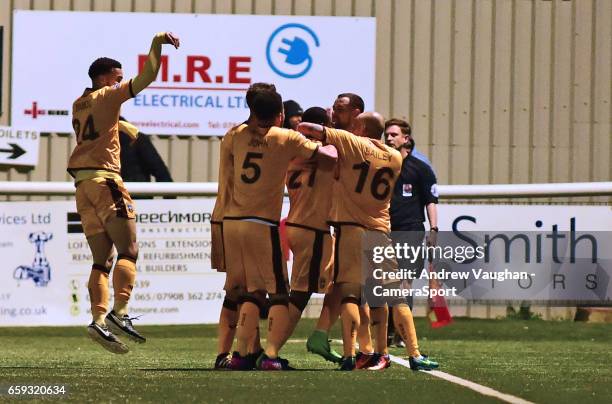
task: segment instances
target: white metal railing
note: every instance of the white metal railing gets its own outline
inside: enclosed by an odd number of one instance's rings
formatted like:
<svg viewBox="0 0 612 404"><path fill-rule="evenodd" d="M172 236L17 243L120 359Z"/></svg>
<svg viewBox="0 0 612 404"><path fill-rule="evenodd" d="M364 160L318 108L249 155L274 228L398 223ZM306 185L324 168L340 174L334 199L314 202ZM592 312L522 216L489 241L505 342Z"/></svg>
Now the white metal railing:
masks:
<svg viewBox="0 0 612 404"><path fill-rule="evenodd" d="M588 182L586 183L555 183L533 184L504 184L482 185L439 185L438 188L441 199L470 199L493 198L549 197L588 196L612 196L612 182ZM140 183L126 183L126 187L132 195L153 196L214 196L217 192L217 182L202 182ZM0 195L32 195L55 196L67 196L74 195L75 189L73 182L51 182L9 181L0 183Z"/></svg>
<svg viewBox="0 0 612 404"><path fill-rule="evenodd" d="M217 192L217 182L151 182L125 183L131 195L154 196L214 196ZM33 195L56 196L69 196L75 194L75 186L73 182L41 182L19 181L10 181L8 182L0 182L0 195Z"/></svg>

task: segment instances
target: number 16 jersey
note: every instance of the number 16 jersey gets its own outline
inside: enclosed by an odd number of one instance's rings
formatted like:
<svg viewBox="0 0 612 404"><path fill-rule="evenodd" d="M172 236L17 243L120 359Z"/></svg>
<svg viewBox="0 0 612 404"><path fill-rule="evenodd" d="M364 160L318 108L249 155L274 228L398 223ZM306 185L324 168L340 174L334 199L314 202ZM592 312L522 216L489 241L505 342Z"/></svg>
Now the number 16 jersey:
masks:
<svg viewBox="0 0 612 404"><path fill-rule="evenodd" d="M347 131L334 129L326 128L326 142L335 146L338 151L338 164L339 176L334 186L333 198L331 214L332 224L349 224L358 225L371 230L377 230L388 233L390 229L389 207L393 189L401 168L402 162L401 153L377 140L357 136Z"/></svg>

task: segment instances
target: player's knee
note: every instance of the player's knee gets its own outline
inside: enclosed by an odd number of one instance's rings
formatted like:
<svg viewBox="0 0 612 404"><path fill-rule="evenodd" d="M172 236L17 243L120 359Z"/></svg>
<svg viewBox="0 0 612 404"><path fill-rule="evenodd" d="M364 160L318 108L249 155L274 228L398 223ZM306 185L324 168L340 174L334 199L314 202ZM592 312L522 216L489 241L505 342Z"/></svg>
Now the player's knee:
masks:
<svg viewBox="0 0 612 404"><path fill-rule="evenodd" d="M222 304L223 308L233 311L237 311L238 307L238 302L229 298L226 296L224 299Z"/></svg>
<svg viewBox="0 0 612 404"><path fill-rule="evenodd" d="M110 254L112 255L109 255L105 263L104 262L104 267L109 271L112 269L115 258L116 258L114 254Z"/></svg>
<svg viewBox="0 0 612 404"><path fill-rule="evenodd" d="M295 291L291 291L289 297L289 302L294 306L301 312L304 310L311 296L310 292Z"/></svg>
<svg viewBox="0 0 612 404"><path fill-rule="evenodd" d="M385 324L387 323L388 313L388 309L386 305L379 307L370 307L370 324L373 326L384 323Z"/></svg>
<svg viewBox="0 0 612 404"><path fill-rule="evenodd" d="M257 291L253 292L245 292L241 293L239 300L239 304L251 303L257 306L260 310L265 307L266 300L266 296L265 291Z"/></svg>
<svg viewBox="0 0 612 404"><path fill-rule="evenodd" d="M117 259L119 260L124 259L130 261L135 264L137 262L138 254L138 249L137 247L133 249L128 247L127 251L122 252L118 254Z"/></svg>
<svg viewBox="0 0 612 404"><path fill-rule="evenodd" d="M264 298L264 301L262 307L260 307L260 319L263 320L267 319L269 314L270 307L271 307L269 298Z"/></svg>
<svg viewBox="0 0 612 404"><path fill-rule="evenodd" d="M379 316L385 314L385 315L389 312L387 304L382 306L374 307L375 306L370 306L371 317L372 316Z"/></svg>
<svg viewBox="0 0 612 404"><path fill-rule="evenodd" d="M413 307L414 301L413 296L407 296L406 299L406 303L412 312L413 309Z"/></svg>
<svg viewBox="0 0 612 404"><path fill-rule="evenodd" d="M289 295L284 293L279 293L281 294L270 294L269 299L270 303L270 307L277 305L279 305L288 306L289 302Z"/></svg>
<svg viewBox="0 0 612 404"><path fill-rule="evenodd" d="M128 253L136 259L138 258L139 250L138 245L136 242L132 242L134 243L131 243L128 249Z"/></svg>
<svg viewBox="0 0 612 404"><path fill-rule="evenodd" d="M110 273L112 265L112 261L111 263L111 267L105 265L94 263L92 266L92 271L99 271L99 272L107 275Z"/></svg>
<svg viewBox="0 0 612 404"><path fill-rule="evenodd" d="M407 309L411 311L409 306L408 305L405 300L402 300L397 302L397 304L393 305L391 311L394 318L400 315L401 315L401 311Z"/></svg>
<svg viewBox="0 0 612 404"><path fill-rule="evenodd" d="M138 245L136 241L133 241L126 244L128 245L118 247L118 259L124 258L136 262L139 252Z"/></svg>
<svg viewBox="0 0 612 404"><path fill-rule="evenodd" d="M337 285L339 292L341 300L341 304L350 303L361 305L361 285L357 283L342 283Z"/></svg>
<svg viewBox="0 0 612 404"><path fill-rule="evenodd" d="M234 289L235 290L231 290L227 291L223 302L223 307L229 310L233 311L237 311L240 300L240 293L239 291Z"/></svg>

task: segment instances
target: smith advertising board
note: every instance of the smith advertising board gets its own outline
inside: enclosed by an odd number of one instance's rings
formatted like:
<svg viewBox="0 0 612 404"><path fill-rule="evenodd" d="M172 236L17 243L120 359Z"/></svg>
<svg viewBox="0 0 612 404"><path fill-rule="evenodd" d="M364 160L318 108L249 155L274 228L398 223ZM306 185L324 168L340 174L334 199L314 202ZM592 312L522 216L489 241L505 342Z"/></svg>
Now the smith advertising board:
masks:
<svg viewBox="0 0 612 404"><path fill-rule="evenodd" d="M611 209L606 206L548 206L540 205L518 206L494 205L440 205L440 244L444 242L443 235L453 230L478 247L481 235L496 237L500 234L515 235L520 231L529 239L532 262L541 254L543 262L537 266L509 265L510 270L536 272L533 280L483 281L444 281L445 287L458 289L460 299L482 299L571 300L595 300L609 303L612 294L610 229L612 225ZM92 259L73 201L45 201L41 202L1 202L0 208L0 325L86 325L90 319L87 285ZM206 199L136 200L137 220L137 234L140 252L137 267L137 280L130 304L131 315L143 315L140 324L216 323L223 300L224 275L210 268L210 217L215 199ZM577 245L586 250L589 260L595 238L599 263L573 267L568 274L566 266L554 265L543 268L550 245L558 245L559 256L572 242L574 232ZM527 241L512 241L512 251L523 257ZM426 282L417 280L415 288ZM501 239L494 245L502 245Z"/></svg>

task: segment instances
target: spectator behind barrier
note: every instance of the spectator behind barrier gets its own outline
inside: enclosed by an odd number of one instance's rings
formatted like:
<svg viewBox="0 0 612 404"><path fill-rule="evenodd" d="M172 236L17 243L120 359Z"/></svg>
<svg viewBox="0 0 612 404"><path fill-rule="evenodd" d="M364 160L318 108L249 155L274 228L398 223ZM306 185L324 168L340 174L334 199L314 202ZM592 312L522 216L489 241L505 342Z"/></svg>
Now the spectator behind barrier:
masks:
<svg viewBox="0 0 612 404"><path fill-rule="evenodd" d="M125 182L151 182L153 176L156 182L174 182L166 165L154 146L149 136L139 132L138 128L131 124L124 118L120 116L119 126L120 136L121 152L120 156L121 162L121 176ZM153 197L143 197L141 196L137 199L150 199ZM164 199L173 199L176 197L164 197Z"/></svg>

